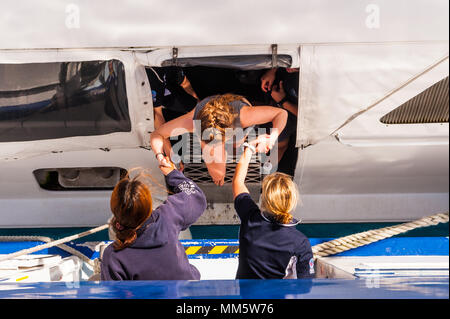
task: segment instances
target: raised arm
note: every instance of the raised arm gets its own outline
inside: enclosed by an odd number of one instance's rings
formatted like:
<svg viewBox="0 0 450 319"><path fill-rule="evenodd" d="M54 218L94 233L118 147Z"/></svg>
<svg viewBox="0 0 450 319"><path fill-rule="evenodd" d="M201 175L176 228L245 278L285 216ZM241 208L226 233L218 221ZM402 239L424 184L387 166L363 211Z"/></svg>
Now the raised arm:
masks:
<svg viewBox="0 0 450 319"><path fill-rule="evenodd" d="M150 134L150 142L152 149L161 165L167 166L168 164L163 156L172 154L165 154L164 151L165 140L167 140L173 136L178 136L186 132L193 132L193 117L194 111L192 111L171 121L165 123L158 128Z"/></svg>
<svg viewBox="0 0 450 319"><path fill-rule="evenodd" d="M154 124L155 130L156 130L166 123L162 112L163 107L161 106L159 107L154 108ZM171 143L169 139L164 139L163 142L163 146L164 154L172 154L172 147ZM180 170L184 166L180 162Z"/></svg>
<svg viewBox="0 0 450 319"><path fill-rule="evenodd" d="M158 208L167 215L180 230L184 230L196 221L205 210L207 205L206 198L202 190L191 180L185 177L182 173L175 169L174 163L173 165L167 157L166 159L172 167L160 166L161 171L165 175L167 184L175 188L175 194L169 196L167 200L161 205Z"/></svg>
<svg viewBox="0 0 450 319"><path fill-rule="evenodd" d="M283 86L283 81L280 81L279 85L278 86L274 86L271 92L271 95L275 102L279 103L285 109L293 114L293 115L298 116L298 105L295 104L289 101L286 97L286 93Z"/></svg>
<svg viewBox="0 0 450 319"><path fill-rule="evenodd" d="M245 185L245 181L252 155L255 152L261 153L266 152L264 143L260 143L261 139L257 139L247 143L251 146L244 146L244 151L236 167L232 182L233 197L234 199L240 194L245 193L249 193L248 189Z"/></svg>
<svg viewBox="0 0 450 319"><path fill-rule="evenodd" d="M248 189L245 184L245 181L248 170L248 168L252 155L252 151L250 148L246 147L236 167L232 182L233 199L235 199L239 194L244 193L249 193Z"/></svg>
<svg viewBox="0 0 450 319"><path fill-rule="evenodd" d="M283 109L275 107L269 106L261 106L247 107L247 106L242 108L241 113L241 123L242 127L248 127L254 125L267 123L272 122L273 129L270 135L270 148L272 148L285 126L287 121L288 115L287 111Z"/></svg>

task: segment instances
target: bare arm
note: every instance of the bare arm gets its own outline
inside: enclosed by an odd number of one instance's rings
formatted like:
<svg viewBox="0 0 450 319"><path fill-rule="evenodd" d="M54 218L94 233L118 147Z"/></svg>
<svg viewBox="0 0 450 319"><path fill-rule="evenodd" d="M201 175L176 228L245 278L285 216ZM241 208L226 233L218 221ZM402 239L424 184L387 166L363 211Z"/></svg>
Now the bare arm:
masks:
<svg viewBox="0 0 450 319"><path fill-rule="evenodd" d="M273 146L286 125L288 114L286 110L280 108L269 106L257 106L253 107L243 107L241 111L241 124L243 128L248 127L254 125L267 123L272 122L273 129L270 137L271 147Z"/></svg>
<svg viewBox="0 0 450 319"><path fill-rule="evenodd" d="M283 86L283 81L280 81L280 84L272 89L271 95L275 102L279 103L281 101L286 97L286 93ZM289 101L286 101L282 103L282 107L290 112L296 116L298 115L298 105L295 104Z"/></svg>
<svg viewBox="0 0 450 319"><path fill-rule="evenodd" d="M165 124L165 120L163 116L162 109L161 105L160 107L158 107L154 108L154 124L155 130L159 129L161 126ZM164 139L163 144L164 155L165 154L169 154L170 156L172 149L172 147L169 139Z"/></svg>
<svg viewBox="0 0 450 319"><path fill-rule="evenodd" d="M183 82L181 83L181 87L189 94L192 96L198 101L199 99L192 86L188 78L185 75Z"/></svg>
<svg viewBox="0 0 450 319"><path fill-rule="evenodd" d="M193 131L193 117L194 109L192 111L171 121L165 123L159 127L154 130L150 135L150 143L153 151L156 154L164 153L165 144L170 137L174 136L178 136L186 132L186 131L191 132ZM165 161L163 156L158 155L158 159L162 165L166 165Z"/></svg>
<svg viewBox="0 0 450 319"><path fill-rule="evenodd" d="M232 183L233 199L235 199L239 194L244 193L249 193L248 189L245 185L245 181L248 170L248 168L252 155L252 151L247 147L244 151L236 167L235 172Z"/></svg>
<svg viewBox="0 0 450 319"><path fill-rule="evenodd" d="M298 116L298 106L295 104L289 101L285 101L282 105L284 109L285 109L293 114L293 115Z"/></svg>

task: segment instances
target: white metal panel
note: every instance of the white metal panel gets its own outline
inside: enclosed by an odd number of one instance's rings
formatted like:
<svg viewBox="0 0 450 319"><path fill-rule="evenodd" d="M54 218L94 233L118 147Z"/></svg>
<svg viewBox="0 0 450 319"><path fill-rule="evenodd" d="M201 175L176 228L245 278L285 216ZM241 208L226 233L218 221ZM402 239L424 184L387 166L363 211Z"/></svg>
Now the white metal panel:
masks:
<svg viewBox="0 0 450 319"><path fill-rule="evenodd" d="M297 131L297 145L307 145L316 143L345 125L352 120L353 115L376 106L398 90L404 90L406 85L430 72L435 68L440 68L421 83L430 82L430 85L448 75L448 41L437 43L410 43L331 45L305 45L301 47L298 133ZM411 85L405 90L411 97L420 93L422 88Z"/></svg>
<svg viewBox="0 0 450 319"><path fill-rule="evenodd" d="M306 222L341 221L403 221L449 210L449 182L448 123L403 125L386 125L378 121L382 116L448 75L448 48L446 44L429 44L362 45L332 46L303 46L301 51L300 84L300 115L298 129L298 144L312 145L300 151L295 179L299 185L302 196L303 206L297 208L295 214Z"/></svg>
<svg viewBox="0 0 450 319"><path fill-rule="evenodd" d="M87 0L65 1L42 0L38 2L30 0L0 2L0 29L1 36L0 49L23 48L124 47L216 45L241 44L361 42L448 40L448 0L378 0L374 2L355 0L304 0L300 1L280 0L276 1L206 0L187 1L179 0L166 1L162 0L143 1L127 0L112 4L111 1L102 0L92 1Z"/></svg>
<svg viewBox="0 0 450 319"><path fill-rule="evenodd" d="M123 148L125 149L113 149L109 152L98 150L75 151L52 154L47 154L25 159L0 163L0 227L4 228L17 227L80 227L95 226L103 224L111 217L110 202L111 191L96 190L92 191L83 190L77 191L52 191L41 189L34 177L33 171L40 168L65 167L91 167L112 166L126 169L137 168L144 168L148 170L152 177L153 182L149 183L155 208L166 198L164 178L158 167L157 161L151 151L143 149Z"/></svg>
<svg viewBox="0 0 450 319"><path fill-rule="evenodd" d="M400 147L403 145L439 145L437 144L447 145L447 147L443 148L443 152L448 151L449 135L449 123L405 124L383 124L380 120L383 116L414 97L442 79L448 76L449 63L448 59L421 76L362 114L336 132L341 142L347 145L355 146L397 145Z"/></svg>
<svg viewBox="0 0 450 319"><path fill-rule="evenodd" d="M302 203L293 214L307 222L338 222L405 221L449 210L449 158L448 145L374 145L370 147L349 146L341 143L333 137L328 138L299 152L295 178L300 190Z"/></svg>
<svg viewBox="0 0 450 319"><path fill-rule="evenodd" d="M356 257L325 257L318 260L320 267L316 267L318 271L317 277L322 278L350 278L354 276L361 278L366 278L366 283L374 288L383 284L387 277L396 277L391 284L398 289L402 289L404 286L402 279L409 276L422 276L429 279L435 276L440 277L448 276L448 267L449 269L448 257L444 256L360 256Z"/></svg>

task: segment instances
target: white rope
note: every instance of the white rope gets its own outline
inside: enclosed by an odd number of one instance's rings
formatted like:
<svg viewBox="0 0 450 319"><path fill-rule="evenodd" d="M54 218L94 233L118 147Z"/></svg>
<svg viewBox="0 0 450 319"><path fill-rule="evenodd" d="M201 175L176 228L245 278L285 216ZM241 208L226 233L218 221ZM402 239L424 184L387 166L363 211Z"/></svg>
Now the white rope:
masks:
<svg viewBox="0 0 450 319"><path fill-rule="evenodd" d="M422 218L418 220L397 225L358 233L347 236L313 246L312 250L315 258L319 258L336 254L379 241L414 229L436 225L440 223L448 223L449 219L449 212L437 214ZM84 232L53 241L50 237L34 236L0 236L0 241L42 241L47 243L1 256L0 257L0 262L20 256L25 255L44 249L56 246L72 254L77 256L94 267L94 273L100 273L100 262L98 259L92 260L77 250L63 244L65 243L103 230L109 227L109 223L103 225Z"/></svg>
<svg viewBox="0 0 450 319"><path fill-rule="evenodd" d="M40 241L45 243L49 243L53 241L54 240L48 237L38 236L0 236L0 242L9 242L32 241ZM94 266L93 262L90 258L83 254L79 251L71 247L64 244L61 244L57 246L57 247L69 253L78 257L92 266ZM4 261L1 258L0 256L0 260L0 261ZM7 259L14 258L12 257L11 257Z"/></svg>
<svg viewBox="0 0 450 319"><path fill-rule="evenodd" d="M84 232L56 240L52 240L52 239L48 237L38 236L0 236L0 241L7 241L11 242L22 241L42 241L47 243L33 247L25 249L12 253L0 256L0 262L14 258L24 255L30 254L38 251L56 246L70 253L79 257L90 265L94 267L94 271L98 272L98 268L99 264L97 260L92 260L77 250L64 244L64 243L81 238L86 236L103 230L109 227L109 224L104 224L104 225L94 228Z"/></svg>
<svg viewBox="0 0 450 319"><path fill-rule="evenodd" d="M418 228L436 225L440 223L448 223L449 219L449 212L437 214L422 218L418 220L401 224L354 234L316 245L312 247L314 258L324 257L336 254L376 242Z"/></svg>

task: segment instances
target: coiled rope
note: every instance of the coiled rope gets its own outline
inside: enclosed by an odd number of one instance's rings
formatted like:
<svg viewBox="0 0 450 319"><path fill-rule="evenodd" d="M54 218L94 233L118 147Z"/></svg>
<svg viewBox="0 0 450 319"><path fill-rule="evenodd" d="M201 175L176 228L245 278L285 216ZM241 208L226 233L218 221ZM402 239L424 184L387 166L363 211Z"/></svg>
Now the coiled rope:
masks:
<svg viewBox="0 0 450 319"><path fill-rule="evenodd" d="M329 256L363 246L400 234L419 228L436 225L440 223L449 223L449 212L441 213L422 218L418 220L397 225L361 232L343 237L327 242L315 245L311 248L315 259L321 257Z"/></svg>

